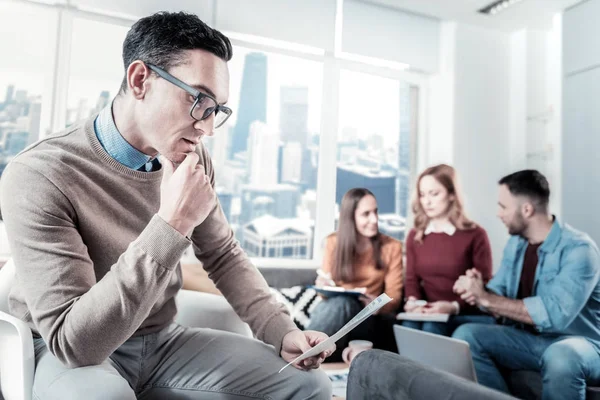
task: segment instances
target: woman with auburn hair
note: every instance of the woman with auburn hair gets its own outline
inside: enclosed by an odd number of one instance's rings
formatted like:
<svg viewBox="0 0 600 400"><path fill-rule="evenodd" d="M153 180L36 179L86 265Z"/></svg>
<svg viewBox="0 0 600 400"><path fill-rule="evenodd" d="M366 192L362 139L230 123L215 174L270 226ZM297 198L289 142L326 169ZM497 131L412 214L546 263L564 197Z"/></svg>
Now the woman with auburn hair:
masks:
<svg viewBox="0 0 600 400"><path fill-rule="evenodd" d="M326 298L313 311L308 329L320 331L330 335L334 334L364 308L368 303L384 292L393 300L379 310L382 317L387 314L394 315L398 312L401 300L403 282L402 253L402 242L380 233L378 227L378 213L377 202L372 192L362 188L355 188L348 191L342 198L338 230L327 237L322 264L323 276L317 278L316 286L334 285L349 289L366 288L365 295L358 298L344 295ZM394 338L382 333L374 334L377 318L371 317L339 342L335 357L350 339L365 339L373 341L376 347L389 347L389 342ZM391 326L387 330L392 331Z"/></svg>
<svg viewBox="0 0 600 400"><path fill-rule="evenodd" d="M485 230L469 219L464 210L464 203L455 169L449 165L441 164L425 169L418 178L412 204L414 224L406 240L406 250L407 262L405 292L406 302L404 308L405 312L430 314L439 313L451 315L447 323L435 322L404 321L403 325L409 327L443 335L450 336L456 327L467 322L493 323L494 318L467 304L453 292L453 286L457 279L473 267L481 272L486 283L492 276L492 258L489 240Z"/></svg>

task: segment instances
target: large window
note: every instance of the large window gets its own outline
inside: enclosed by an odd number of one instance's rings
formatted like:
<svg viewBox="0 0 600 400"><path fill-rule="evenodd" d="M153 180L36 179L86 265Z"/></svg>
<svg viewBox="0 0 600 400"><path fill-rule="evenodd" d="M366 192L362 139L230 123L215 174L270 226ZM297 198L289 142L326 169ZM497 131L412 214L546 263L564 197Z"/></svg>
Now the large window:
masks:
<svg viewBox="0 0 600 400"><path fill-rule="evenodd" d="M379 226L382 232L402 240L406 232L406 221L409 205L411 154L411 134L415 127L417 98L417 89L398 80L386 78L349 70L342 70L340 76L340 104L336 175L336 205L338 214L342 197L350 188L363 187L372 191L377 199L380 218Z"/></svg>
<svg viewBox="0 0 600 400"><path fill-rule="evenodd" d="M320 16L332 25L306 40L297 26L277 37L269 30L254 30L255 26L241 24L221 7L213 13L199 13L204 20L218 29L230 29L235 54L230 63L230 94L228 105L235 111L226 125L204 141L213 159L219 200L238 240L250 257L294 259L293 265L312 265L318 257L322 239L335 228L341 197L351 187L367 187L375 193L380 207L380 227L383 232L400 239L405 236L414 151L419 85L424 79L415 73L402 73L393 65L340 53L341 33L334 29L337 2L329 0L325 3L310 0L296 11L330 10ZM0 1L0 102L0 175L9 160L25 147L55 130L68 126L101 110L116 96L123 78L122 43L134 18L115 1L106 7L86 7L76 1ZM0 221L0 260L10 254ZM288 13L288 3L271 0L277 15ZM260 265L291 265L284 261L259 260ZM173 7L184 4L176 0Z"/></svg>
<svg viewBox="0 0 600 400"><path fill-rule="evenodd" d="M71 53L71 61L69 71L68 100L65 120L67 126L81 119L86 118L102 109L117 93L124 75L124 69L121 55L123 42L129 28L121 26L78 18L73 20L73 29Z"/></svg>
<svg viewBox="0 0 600 400"><path fill-rule="evenodd" d="M231 81L229 103L234 111L232 118L213 137L205 141L213 158L216 170L217 189L221 203L238 239L251 257L312 258L316 209L316 197L322 81L322 63L297 58L236 47L230 66Z"/></svg>
<svg viewBox="0 0 600 400"><path fill-rule="evenodd" d="M56 12L13 2L0 2L0 66L0 175L6 165L18 152L48 133L50 127L52 87L54 63L57 16ZM7 257L9 251L3 224L0 223L0 257Z"/></svg>

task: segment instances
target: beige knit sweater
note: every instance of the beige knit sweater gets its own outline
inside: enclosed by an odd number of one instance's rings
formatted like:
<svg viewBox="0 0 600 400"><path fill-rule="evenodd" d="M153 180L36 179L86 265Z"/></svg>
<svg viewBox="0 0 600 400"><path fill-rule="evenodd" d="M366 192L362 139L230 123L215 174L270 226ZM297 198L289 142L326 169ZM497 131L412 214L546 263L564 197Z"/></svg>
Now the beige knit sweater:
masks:
<svg viewBox="0 0 600 400"><path fill-rule="evenodd" d="M185 249L192 243L196 254L217 286L243 320L247 322L259 339L273 345L278 352L284 335L295 328L285 309L271 297L265 281L237 243L220 206L216 206L207 219L193 231L191 242L158 216L162 171L144 172L132 170L120 164L106 153L94 134L93 117L66 131L31 146L13 159L4 172L0 184L0 212L5 223L16 268L16 281L9 298L11 313L29 324L33 331L41 335L54 355L67 365L74 367L101 363L130 337L158 331L172 322L177 311L174 299L182 284L180 258ZM198 152L214 187L214 171L208 152L201 145Z"/></svg>

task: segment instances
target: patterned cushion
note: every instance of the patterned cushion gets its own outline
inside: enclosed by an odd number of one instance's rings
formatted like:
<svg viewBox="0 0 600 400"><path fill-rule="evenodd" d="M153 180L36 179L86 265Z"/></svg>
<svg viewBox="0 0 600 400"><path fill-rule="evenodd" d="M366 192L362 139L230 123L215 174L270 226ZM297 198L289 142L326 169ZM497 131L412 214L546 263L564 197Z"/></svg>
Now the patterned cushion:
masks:
<svg viewBox="0 0 600 400"><path fill-rule="evenodd" d="M293 286L295 287L278 289L272 288L271 289L278 301L284 304L288 310L293 320L300 329L305 329L308 325L310 321L310 316L317 305L321 302L322 298L318 296L315 290L304 286Z"/></svg>

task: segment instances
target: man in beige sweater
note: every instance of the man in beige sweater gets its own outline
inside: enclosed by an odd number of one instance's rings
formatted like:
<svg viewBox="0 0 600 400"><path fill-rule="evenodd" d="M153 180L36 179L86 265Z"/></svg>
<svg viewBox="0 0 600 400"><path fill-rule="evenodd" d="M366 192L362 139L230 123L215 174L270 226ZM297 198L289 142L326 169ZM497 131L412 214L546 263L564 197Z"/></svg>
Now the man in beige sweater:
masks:
<svg viewBox="0 0 600 400"><path fill-rule="evenodd" d="M40 399L234 399L247 398L276 399L330 399L332 388L324 372L314 370L334 348L277 374L279 369L307 349L327 338L323 333L298 331L284 308L270 295L267 284L236 242L214 192L214 169L201 140L225 121L232 111L227 106L229 78L227 64L232 55L230 40L195 17L184 13L159 13L135 22L122 45L125 76L118 96L100 114L27 148L8 165L1 180L0 205L17 271L17 280L9 298L11 313L29 324L34 335L36 362L33 396ZM190 243L212 279L241 318L249 324L259 341L220 331L181 327L173 322L177 311L174 299L182 284L180 258Z"/></svg>

